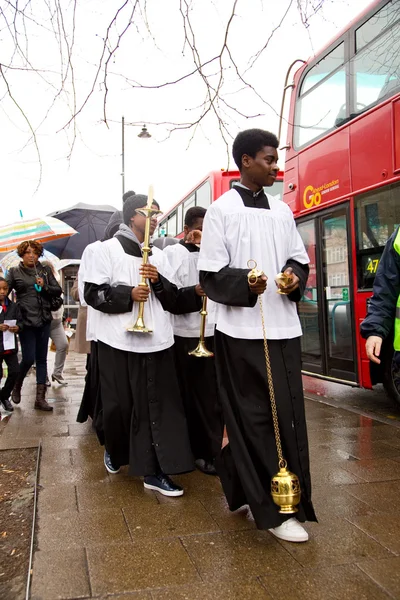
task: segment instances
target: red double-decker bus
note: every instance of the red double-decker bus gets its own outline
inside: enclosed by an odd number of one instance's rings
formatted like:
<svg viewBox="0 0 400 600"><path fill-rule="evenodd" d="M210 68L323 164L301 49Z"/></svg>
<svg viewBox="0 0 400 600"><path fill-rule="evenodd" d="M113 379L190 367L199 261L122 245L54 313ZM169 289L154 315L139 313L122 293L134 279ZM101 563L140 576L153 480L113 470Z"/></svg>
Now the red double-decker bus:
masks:
<svg viewBox="0 0 400 600"><path fill-rule="evenodd" d="M302 351L304 370L307 374L369 388L376 383L383 382L388 392L400 402L391 379L390 364L393 351L391 339L385 342L381 367L371 364L365 353L365 341L359 336L359 325L366 315L368 299L371 295L375 275L386 241L400 223L400 0L382 0L373 3L320 53L295 72L292 83L285 87L292 90L289 111L283 200L293 209L299 230L311 259L310 277L299 310L303 328Z"/></svg>
<svg viewBox="0 0 400 600"><path fill-rule="evenodd" d="M205 177L194 187L171 209L160 218L158 225L158 236L183 237L184 218L188 209L194 206L201 206L207 209L209 205L232 187L233 182L239 181L240 177L239 171L212 171ZM283 176L283 172L280 171L273 186L266 188L267 193L282 200Z"/></svg>

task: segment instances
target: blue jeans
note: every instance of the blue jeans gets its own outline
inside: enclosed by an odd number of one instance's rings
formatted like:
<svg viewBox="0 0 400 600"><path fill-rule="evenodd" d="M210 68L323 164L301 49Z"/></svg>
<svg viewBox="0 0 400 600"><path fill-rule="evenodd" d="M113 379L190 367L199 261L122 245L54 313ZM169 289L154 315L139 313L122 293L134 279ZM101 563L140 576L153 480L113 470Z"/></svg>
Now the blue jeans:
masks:
<svg viewBox="0 0 400 600"><path fill-rule="evenodd" d="M20 364L20 370L17 382L22 382L32 365L36 362L36 380L37 384L45 384L47 373L47 358L50 329L50 322L40 327L24 327L19 334L22 353L22 360Z"/></svg>

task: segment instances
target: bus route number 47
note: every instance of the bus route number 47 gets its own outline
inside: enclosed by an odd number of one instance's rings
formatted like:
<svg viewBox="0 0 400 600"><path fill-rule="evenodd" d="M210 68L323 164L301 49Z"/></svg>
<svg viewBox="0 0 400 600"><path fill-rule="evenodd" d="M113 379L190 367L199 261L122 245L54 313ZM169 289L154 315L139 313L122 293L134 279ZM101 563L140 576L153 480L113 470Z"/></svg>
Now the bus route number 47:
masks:
<svg viewBox="0 0 400 600"><path fill-rule="evenodd" d="M379 259L369 259L368 262L366 269L370 274L375 274L377 270L379 262Z"/></svg>

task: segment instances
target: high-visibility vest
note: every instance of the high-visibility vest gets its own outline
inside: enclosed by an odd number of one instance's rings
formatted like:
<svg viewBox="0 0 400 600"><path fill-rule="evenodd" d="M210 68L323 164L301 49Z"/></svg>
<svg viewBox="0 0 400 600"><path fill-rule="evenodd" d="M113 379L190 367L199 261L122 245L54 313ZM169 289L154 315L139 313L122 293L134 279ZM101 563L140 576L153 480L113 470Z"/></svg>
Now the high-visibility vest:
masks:
<svg viewBox="0 0 400 600"><path fill-rule="evenodd" d="M399 295L396 306L395 323L394 344L394 348L396 351L400 351L400 295ZM400 255L400 228L397 233L396 237L394 241L394 248L396 252Z"/></svg>

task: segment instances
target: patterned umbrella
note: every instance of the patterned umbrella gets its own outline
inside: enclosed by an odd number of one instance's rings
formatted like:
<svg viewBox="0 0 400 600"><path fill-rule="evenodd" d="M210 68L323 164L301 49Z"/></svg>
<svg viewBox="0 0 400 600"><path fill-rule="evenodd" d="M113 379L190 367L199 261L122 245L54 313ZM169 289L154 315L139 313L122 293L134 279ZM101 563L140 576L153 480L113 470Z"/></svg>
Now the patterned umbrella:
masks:
<svg viewBox="0 0 400 600"><path fill-rule="evenodd" d="M47 216L43 217L18 221L14 223L0 227L0 252L8 252L16 249L21 241L36 240L42 243L66 237L69 237L77 233L76 230L58 219Z"/></svg>
<svg viewBox="0 0 400 600"><path fill-rule="evenodd" d="M3 256L0 260L1 268L5 274L10 268L18 266L21 260L16 251L15 250ZM51 262L57 271L61 268L61 260L48 250L44 249L44 255L38 260L43 260Z"/></svg>

